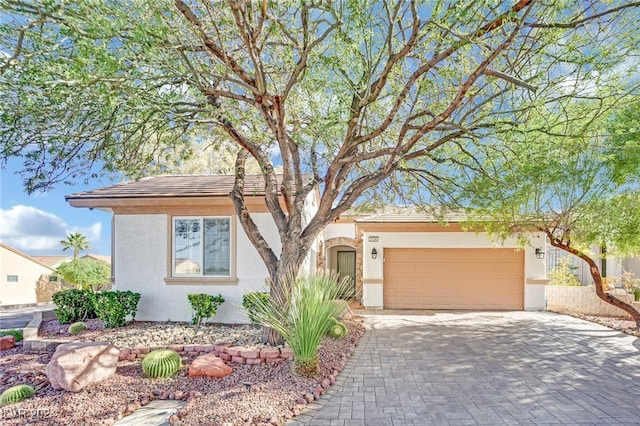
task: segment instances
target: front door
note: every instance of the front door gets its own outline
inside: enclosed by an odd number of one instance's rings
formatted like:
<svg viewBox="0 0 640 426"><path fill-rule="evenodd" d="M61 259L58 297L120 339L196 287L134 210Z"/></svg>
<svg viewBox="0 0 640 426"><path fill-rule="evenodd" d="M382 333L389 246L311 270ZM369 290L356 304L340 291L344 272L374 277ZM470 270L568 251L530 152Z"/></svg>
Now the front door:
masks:
<svg viewBox="0 0 640 426"><path fill-rule="evenodd" d="M355 251L337 251L337 271L341 278L346 276L349 277L350 283L351 283L350 288L353 293L349 296L351 296L355 295L355 288L356 266L356 255ZM350 295L343 295L348 296Z"/></svg>

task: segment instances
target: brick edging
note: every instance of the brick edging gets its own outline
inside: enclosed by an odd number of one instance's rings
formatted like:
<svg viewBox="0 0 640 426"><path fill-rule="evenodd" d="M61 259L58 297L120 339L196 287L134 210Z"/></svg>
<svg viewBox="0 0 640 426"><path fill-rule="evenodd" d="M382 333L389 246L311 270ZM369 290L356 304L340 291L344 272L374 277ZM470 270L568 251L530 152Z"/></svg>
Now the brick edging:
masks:
<svg viewBox="0 0 640 426"><path fill-rule="evenodd" d="M281 348L272 347L258 348L254 348L238 346L234 346L230 343L221 343L217 344L200 345L192 344L158 346L150 347L149 346L129 348L119 348L120 352L119 361L140 359L150 352L157 349L170 349L175 351L182 356L194 357L199 355L212 354L219 357L225 361L237 364L259 365L264 364L272 364L288 360L293 357L293 351L289 347Z"/></svg>

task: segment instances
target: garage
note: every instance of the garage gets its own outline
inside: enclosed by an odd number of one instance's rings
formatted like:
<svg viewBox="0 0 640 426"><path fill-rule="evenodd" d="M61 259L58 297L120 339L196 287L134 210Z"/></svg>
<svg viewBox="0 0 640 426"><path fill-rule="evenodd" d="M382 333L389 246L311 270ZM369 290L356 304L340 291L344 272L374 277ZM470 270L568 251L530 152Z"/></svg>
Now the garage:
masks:
<svg viewBox="0 0 640 426"><path fill-rule="evenodd" d="M511 248L384 248L383 298L385 309L447 309L522 310L524 301L524 253Z"/></svg>

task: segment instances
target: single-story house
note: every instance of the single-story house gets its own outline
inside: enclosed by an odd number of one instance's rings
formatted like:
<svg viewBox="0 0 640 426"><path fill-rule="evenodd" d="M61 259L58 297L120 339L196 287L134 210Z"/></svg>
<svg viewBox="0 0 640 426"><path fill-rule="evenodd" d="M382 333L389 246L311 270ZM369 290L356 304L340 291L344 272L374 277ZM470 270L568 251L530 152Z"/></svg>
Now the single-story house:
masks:
<svg viewBox="0 0 640 426"><path fill-rule="evenodd" d="M25 305L51 301L53 293L60 290L61 286L55 267L28 255L6 244L0 242L0 306ZM65 261L56 256L56 259L44 259L54 261L55 264Z"/></svg>
<svg viewBox="0 0 640 426"><path fill-rule="evenodd" d="M130 290L142 294L136 319L164 321L188 321L191 317L191 308L186 298L189 293L222 294L226 301L218 308L215 321L228 323L249 322L241 307L242 297L248 291L266 290L267 269L240 224L229 196L234 184L234 176L218 175L173 175L153 177L71 195L65 198L74 207L95 208L112 212L112 268L114 275L113 286L114 290ZM245 200L254 221L273 250L278 254L281 246L278 232L264 201L264 180L257 176L247 176L245 184ZM309 273L316 269L316 249L312 249L303 268ZM311 213L317 206L317 193L311 192L305 205Z"/></svg>
<svg viewBox="0 0 640 426"><path fill-rule="evenodd" d="M234 177L217 175L183 175L154 177L70 195L66 197L71 206L111 211L114 217L112 221L114 288L142 293L137 319L188 321L192 313L186 297L191 293L222 294L226 301L218 310L215 320L221 322L246 322L247 318L240 307L245 292L264 289L268 273L261 259L240 225L228 195L233 187ZM303 271L312 272L317 269L332 269L352 277L365 308L422 309L544 309L545 261L538 255L545 252L545 238L540 234L531 234L532 247L518 251L515 239L508 239L498 248L485 233L464 232L460 218L451 217L446 225L429 216L405 210L376 215L346 216L327 226L308 255ZM264 184L261 176L247 176L245 195L253 219L275 252L281 248L278 233L264 202ZM318 194L312 191L307 200L307 216L317 209Z"/></svg>

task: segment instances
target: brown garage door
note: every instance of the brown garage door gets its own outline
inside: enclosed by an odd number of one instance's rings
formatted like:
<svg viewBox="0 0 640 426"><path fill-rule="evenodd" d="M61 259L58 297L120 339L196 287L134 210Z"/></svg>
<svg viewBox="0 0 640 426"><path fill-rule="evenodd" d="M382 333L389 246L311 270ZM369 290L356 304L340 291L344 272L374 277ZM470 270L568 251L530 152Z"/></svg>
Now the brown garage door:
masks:
<svg viewBox="0 0 640 426"><path fill-rule="evenodd" d="M523 252L510 249L495 248L473 249L403 249L384 248L384 278L383 291L385 308L406 309L500 309L519 310L523 309L524 267Z"/></svg>

